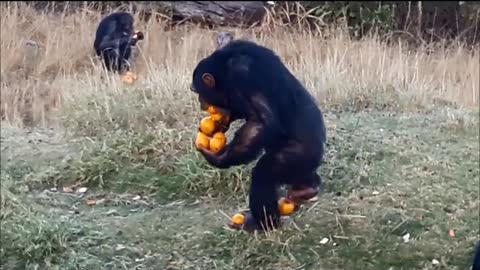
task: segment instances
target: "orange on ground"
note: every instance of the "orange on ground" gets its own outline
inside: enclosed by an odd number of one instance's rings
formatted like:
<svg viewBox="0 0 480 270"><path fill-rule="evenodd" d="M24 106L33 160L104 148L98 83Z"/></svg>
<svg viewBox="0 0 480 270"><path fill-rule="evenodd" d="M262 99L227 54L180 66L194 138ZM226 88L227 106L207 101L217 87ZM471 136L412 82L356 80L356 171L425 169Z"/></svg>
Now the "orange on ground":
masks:
<svg viewBox="0 0 480 270"><path fill-rule="evenodd" d="M279 200L279 210L281 215L289 215L293 213L295 208L295 204L291 200L284 198L283 198Z"/></svg>
<svg viewBox="0 0 480 270"><path fill-rule="evenodd" d="M128 71L130 72L125 72L127 73L122 76L122 82L123 82L127 84L133 84L137 79L137 75L135 73Z"/></svg>
<svg viewBox="0 0 480 270"><path fill-rule="evenodd" d="M239 225L240 225L244 224L245 220L245 216L242 214L236 214L231 218L233 219L231 219L234 224Z"/></svg>
<svg viewBox="0 0 480 270"><path fill-rule="evenodd" d="M226 138L224 134L225 133L218 132L216 133L215 133L213 137L210 141L210 150L211 150L216 153L220 151L225 146L226 142Z"/></svg>
<svg viewBox="0 0 480 270"><path fill-rule="evenodd" d="M215 121L210 117L206 117L202 119L200 123L200 131L201 131L208 136L210 136L214 133L216 128L217 128Z"/></svg>
<svg viewBox="0 0 480 270"><path fill-rule="evenodd" d="M195 142L196 147L198 148L209 149L210 142L210 138L205 134L201 132L198 132L197 135Z"/></svg>

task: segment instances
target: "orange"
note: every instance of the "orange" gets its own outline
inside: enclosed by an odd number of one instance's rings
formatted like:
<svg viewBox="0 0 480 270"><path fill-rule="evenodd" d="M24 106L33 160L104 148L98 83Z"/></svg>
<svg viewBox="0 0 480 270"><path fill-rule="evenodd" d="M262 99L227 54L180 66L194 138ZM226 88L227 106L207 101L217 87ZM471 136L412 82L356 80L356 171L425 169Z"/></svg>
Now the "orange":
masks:
<svg viewBox="0 0 480 270"><path fill-rule="evenodd" d="M210 150L211 150L216 153L220 151L225 146L226 142L227 141L225 136L224 133L218 132L216 133L215 133L213 137L210 141Z"/></svg>
<svg viewBox="0 0 480 270"><path fill-rule="evenodd" d="M218 113L214 113L216 114L211 114L211 116L209 116L213 119L211 120L218 122L222 120L223 117L224 116Z"/></svg>
<svg viewBox="0 0 480 270"><path fill-rule="evenodd" d="M240 225L244 224L245 220L245 216L242 214L236 214L231 218L233 219L231 219L234 224L239 225Z"/></svg>
<svg viewBox="0 0 480 270"><path fill-rule="evenodd" d="M200 130L208 136L210 136L214 133L216 128L217 128L215 121L210 117L206 117L202 119L200 123Z"/></svg>
<svg viewBox="0 0 480 270"><path fill-rule="evenodd" d="M289 215L293 213L295 209L295 204L291 200L284 198L283 198L279 200L279 210L281 215Z"/></svg>
<svg viewBox="0 0 480 270"><path fill-rule="evenodd" d="M198 132L197 135L195 142L195 144L197 148L201 148L208 149L209 147L210 142L210 138L208 136L201 132Z"/></svg>
<svg viewBox="0 0 480 270"><path fill-rule="evenodd" d="M210 106L207 108L207 112L212 115L214 114L218 114L219 113L214 106Z"/></svg>
<svg viewBox="0 0 480 270"><path fill-rule="evenodd" d="M224 133L220 132L216 132L213 136L213 138L220 141L224 143L226 143L227 139Z"/></svg>
<svg viewBox="0 0 480 270"><path fill-rule="evenodd" d="M218 108L214 106L210 105L207 109L208 112L214 120L215 121L220 121L224 123L228 123L230 117L229 116L229 112L223 109Z"/></svg>
<svg viewBox="0 0 480 270"><path fill-rule="evenodd" d="M135 73L128 71L130 72L126 72L122 77L122 82L126 83L127 84L133 84L137 79L137 75Z"/></svg>

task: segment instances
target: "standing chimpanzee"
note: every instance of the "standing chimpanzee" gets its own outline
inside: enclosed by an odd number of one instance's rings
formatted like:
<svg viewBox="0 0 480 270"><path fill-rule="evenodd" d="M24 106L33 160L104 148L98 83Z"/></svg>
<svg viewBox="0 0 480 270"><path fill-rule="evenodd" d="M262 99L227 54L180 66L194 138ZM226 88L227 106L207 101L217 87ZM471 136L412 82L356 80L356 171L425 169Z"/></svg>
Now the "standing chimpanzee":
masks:
<svg viewBox="0 0 480 270"><path fill-rule="evenodd" d="M235 40L218 49L209 56L199 62L193 73L192 91L198 94L201 106L212 105L229 112L231 121L243 119L247 122L237 131L233 140L218 153L214 153L206 149L198 149L210 165L220 168L225 168L253 162L264 149L265 153L259 160L252 172L252 180L249 197L250 211L243 228L247 230L252 230L278 228L280 220L279 216L277 187L283 184L291 186L290 198L298 204L316 195L321 181L316 169L322 164L326 139L326 131L322 114L312 96L286 67L281 60L272 50L248 41Z"/></svg>
<svg viewBox="0 0 480 270"><path fill-rule="evenodd" d="M472 270L480 270L480 241L477 241L477 242L476 246L474 250L474 254L473 261Z"/></svg>
<svg viewBox="0 0 480 270"><path fill-rule="evenodd" d="M135 46L138 40L143 40L144 36L142 32L138 31L134 33L134 19L132 15L126 12L117 12L109 15L102 19L102 20L98 26L94 43L94 48L97 55L103 58L107 70L121 73L130 69L130 65L129 61L133 46Z"/></svg>

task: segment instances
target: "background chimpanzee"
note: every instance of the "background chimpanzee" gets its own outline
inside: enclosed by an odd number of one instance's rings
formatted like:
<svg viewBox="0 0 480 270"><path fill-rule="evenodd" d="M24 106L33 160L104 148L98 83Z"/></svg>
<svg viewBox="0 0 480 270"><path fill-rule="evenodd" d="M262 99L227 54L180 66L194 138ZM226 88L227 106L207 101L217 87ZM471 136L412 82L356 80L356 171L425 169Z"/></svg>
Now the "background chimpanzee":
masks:
<svg viewBox="0 0 480 270"><path fill-rule="evenodd" d="M211 165L222 169L255 161L263 149L266 153L261 157L252 172L252 179L249 197L250 213L244 226L246 230L259 229L266 230L279 225L279 215L277 187L283 184L291 186L290 198L299 203L316 195L320 182L320 178L316 171L323 161L326 133L323 116L314 99L287 68L272 50L248 41L235 40L218 49L209 56L199 62L193 73L192 91L198 94L201 107L207 104L216 106L230 112L231 120L244 119L245 123L236 133L232 141L222 150L216 154L206 149L198 149Z"/></svg>
<svg viewBox="0 0 480 270"><path fill-rule="evenodd" d="M129 59L130 59L132 51L132 46L135 46L138 40L143 40L144 36L142 32L139 31L134 34L134 19L132 15L126 12L117 12L109 15L102 19L98 26L94 43L94 48L97 55L103 58L107 70L119 72L128 71L130 67Z"/></svg>

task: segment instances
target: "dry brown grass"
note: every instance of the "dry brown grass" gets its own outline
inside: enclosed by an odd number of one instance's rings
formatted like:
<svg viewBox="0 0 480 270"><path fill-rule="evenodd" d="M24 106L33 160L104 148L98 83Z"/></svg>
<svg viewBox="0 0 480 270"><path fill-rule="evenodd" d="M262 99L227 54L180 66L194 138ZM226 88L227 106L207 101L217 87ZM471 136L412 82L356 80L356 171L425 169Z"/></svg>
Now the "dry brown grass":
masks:
<svg viewBox="0 0 480 270"><path fill-rule="evenodd" d="M233 233L224 230L225 218L248 205L249 165L220 171L208 165L194 148L193 141L200 118L198 104L188 88L192 71L198 60L213 51L215 32L189 26L167 31L161 22L139 23L138 28L146 33L135 70L139 73L139 81L132 86L122 85L118 77L104 74L91 46L100 14L84 11L68 16L40 15L25 7L8 10L1 6L1 107L3 120L17 126L61 124L64 130L82 133L83 137L65 138L63 132L39 128L32 132L2 125L1 201L2 243L0 256L7 264L3 269L101 269L107 265L113 269L239 269L332 269L466 269L470 266L474 243L477 239L478 187L478 115L443 107L428 114L370 112L326 114L329 142L325 165L319 171L325 184L320 199L287 221L282 230L265 237ZM326 40L305 32L294 33L277 26L254 30L233 30L238 37L251 39L274 49L317 98L325 112L347 109L360 110L365 106L405 111L428 109L439 99L454 102L467 109L478 110L480 49L469 51L461 44L433 50L427 46L413 50L400 43L388 46L375 37L353 42L341 31L333 31ZM52 187L65 187L73 184L88 187L86 195L50 191ZM96 206L87 206L84 199L98 199ZM408 232L412 240L406 244L401 237ZM36 41L39 49L26 44L28 40ZM456 229L457 237L447 236L450 229ZM325 237L331 241L324 245L320 241Z"/></svg>
<svg viewBox="0 0 480 270"><path fill-rule="evenodd" d="M309 33L294 33L278 27L267 31L255 30L233 30L237 37L251 39L274 49L317 98L324 108L332 108L348 100L368 102L379 96L395 97L388 101L395 103L398 98L405 99L403 110L416 109L418 104L427 105L438 99L454 102L466 108L479 109L479 49L469 50L461 44L436 48L426 47L410 50L400 43L388 46L375 37L353 42L340 31L333 33L329 39L322 39ZM51 124L52 109L61 107L64 97L74 98L103 89L118 89L118 79L106 80L93 51L94 32L102 15L88 11L81 11L72 15L59 15L39 14L24 6L15 8L2 6L1 26L1 111L3 120L18 125ZM213 50L215 31L204 30L193 27L183 27L166 32L164 23L152 21L147 23L137 21L137 27L146 33L146 38L141 44L136 69L141 77L138 86L153 88L154 101L173 107L183 106L186 100L194 100L187 90L192 70L200 58L205 56ZM34 41L38 47L26 45L29 40Z"/></svg>

